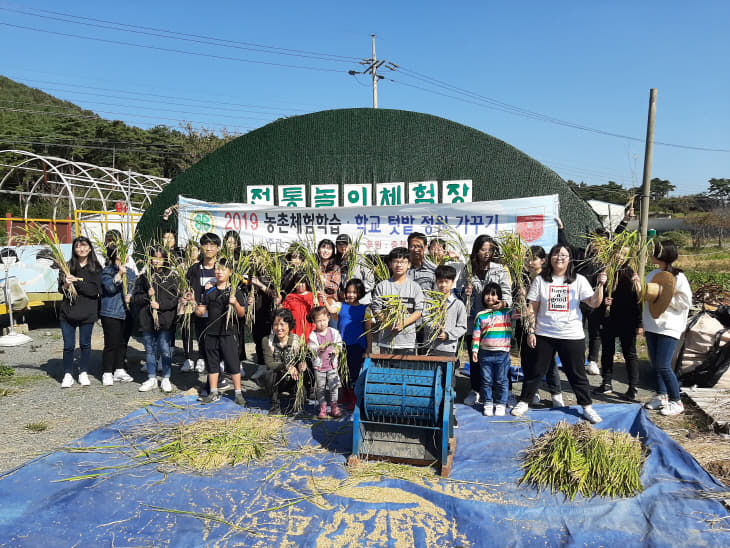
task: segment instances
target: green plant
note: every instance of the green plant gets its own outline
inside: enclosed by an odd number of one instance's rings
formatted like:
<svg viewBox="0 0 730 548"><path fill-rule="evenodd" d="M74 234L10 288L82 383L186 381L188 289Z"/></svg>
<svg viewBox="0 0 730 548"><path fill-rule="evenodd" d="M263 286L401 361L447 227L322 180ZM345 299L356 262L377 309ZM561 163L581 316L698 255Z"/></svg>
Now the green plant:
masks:
<svg viewBox="0 0 730 548"><path fill-rule="evenodd" d="M31 432L35 433L39 433L48 430L49 426L48 422L42 421L37 422L32 422L25 425L25 429Z"/></svg>
<svg viewBox="0 0 730 548"><path fill-rule="evenodd" d="M3 380L11 377L15 375L15 371L12 367L2 364L0 364L0 380Z"/></svg>
<svg viewBox="0 0 730 548"><path fill-rule="evenodd" d="M726 291L730 291L730 272L707 272L691 270L685 270L684 272L693 290L696 291L699 287L710 284L719 286Z"/></svg>
<svg viewBox="0 0 730 548"><path fill-rule="evenodd" d="M685 248L692 243L692 236L691 232L682 230L672 230L663 233L659 236L661 241L667 239L674 241L680 248Z"/></svg>

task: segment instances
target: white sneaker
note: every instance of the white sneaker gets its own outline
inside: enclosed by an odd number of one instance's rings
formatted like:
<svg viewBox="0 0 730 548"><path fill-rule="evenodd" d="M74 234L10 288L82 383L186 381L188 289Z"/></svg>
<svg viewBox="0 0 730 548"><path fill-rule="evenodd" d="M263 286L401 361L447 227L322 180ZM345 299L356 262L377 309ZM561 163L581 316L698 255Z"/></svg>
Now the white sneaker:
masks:
<svg viewBox="0 0 730 548"><path fill-rule="evenodd" d="M126 369L118 369L114 371L113 378L116 381L125 382L129 382L133 381L133 377L128 374L125 370Z"/></svg>
<svg viewBox="0 0 730 548"><path fill-rule="evenodd" d="M534 405L538 405L541 403L541 399L538 392L533 396L532 403Z"/></svg>
<svg viewBox="0 0 730 548"><path fill-rule="evenodd" d="M102 385L105 386L112 386L114 383L114 376L113 374L109 372L105 372L102 376Z"/></svg>
<svg viewBox="0 0 730 548"><path fill-rule="evenodd" d="M141 392L146 392L151 390L155 388L157 388L157 379L158 378L154 377L153 378L149 378L145 381L143 383L139 388L140 393Z"/></svg>
<svg viewBox="0 0 730 548"><path fill-rule="evenodd" d="M486 402L483 407L483 416L485 416L490 417L494 415L494 410L492 402Z"/></svg>
<svg viewBox="0 0 730 548"><path fill-rule="evenodd" d="M186 359L184 363L181 368L181 372L187 372L191 371L194 367L195 366L194 362L190 359Z"/></svg>
<svg viewBox="0 0 730 548"><path fill-rule="evenodd" d="M259 365L257 370L253 374L250 378L250 379L255 381L266 373L267 369L265 365Z"/></svg>
<svg viewBox="0 0 730 548"><path fill-rule="evenodd" d="M196 361L195 368L196 372L201 373L205 372L205 362L203 359L199 359Z"/></svg>
<svg viewBox="0 0 730 548"><path fill-rule="evenodd" d="M79 375L78 380L80 385L83 386L90 386L90 381L86 372L81 372Z"/></svg>
<svg viewBox="0 0 730 548"><path fill-rule="evenodd" d="M666 405L660 410L660 413L665 416L669 416L676 415L680 414L684 412L684 407L682 401L668 401Z"/></svg>
<svg viewBox="0 0 730 548"><path fill-rule="evenodd" d="M73 377L70 373L66 373L62 379L61 388L68 388L72 386L75 382Z"/></svg>
<svg viewBox="0 0 730 548"><path fill-rule="evenodd" d="M494 416L505 416L506 412L506 407L505 405L497 404L496 406L495 404Z"/></svg>
<svg viewBox="0 0 730 548"><path fill-rule="evenodd" d="M528 410L528 405L527 403L523 401L519 401L516 406L512 409L511 414L514 416L520 417L524 415Z"/></svg>
<svg viewBox="0 0 730 548"><path fill-rule="evenodd" d="M562 394L551 395L552 405L552 407L564 407L565 405Z"/></svg>
<svg viewBox="0 0 730 548"><path fill-rule="evenodd" d="M583 406L583 415L590 423L595 424L602 422L602 418L598 414L592 407L591 405L586 405L588 406Z"/></svg>
<svg viewBox="0 0 730 548"><path fill-rule="evenodd" d="M590 361L586 367L586 370L587 374L592 375L599 375L600 373L600 369L596 361Z"/></svg>
<svg viewBox="0 0 730 548"><path fill-rule="evenodd" d="M163 378L161 382L160 387L163 392L171 392L172 390L172 386L169 378L165 377L166 378Z"/></svg>
<svg viewBox="0 0 730 548"><path fill-rule="evenodd" d="M651 410L657 410L661 409L667 405L668 405L668 397L665 393L660 395L657 395L654 399L644 405L645 408Z"/></svg>
<svg viewBox="0 0 730 548"><path fill-rule="evenodd" d="M474 390L471 390L464 400L464 405L471 406L477 404L481 402L481 398L479 393Z"/></svg>

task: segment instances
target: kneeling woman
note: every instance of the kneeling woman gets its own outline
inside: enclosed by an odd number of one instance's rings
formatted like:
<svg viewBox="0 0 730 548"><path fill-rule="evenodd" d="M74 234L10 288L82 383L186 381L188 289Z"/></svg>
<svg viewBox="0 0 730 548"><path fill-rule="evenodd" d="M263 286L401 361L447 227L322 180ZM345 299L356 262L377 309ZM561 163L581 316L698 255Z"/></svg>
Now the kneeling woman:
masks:
<svg viewBox="0 0 730 548"><path fill-rule="evenodd" d="M578 404L582 405L585 418L594 424L603 420L592 407L590 388L584 365L585 345L580 301L595 309L603 301L603 286L606 281L605 273L598 274L597 286L594 291L585 277L575 273L570 249L562 245L556 245L550 250L549 259L540 275L533 280L526 299L530 302L531 319L535 326L528 328L527 345L535 349L535 356L525 374L520 400L511 413L516 416L522 416L528 409L528 404L533 398L553 356L556 351L563 365L563 369L576 395Z"/></svg>
<svg viewBox="0 0 730 548"><path fill-rule="evenodd" d="M281 414L281 406L279 398L280 392L287 392L294 398L297 389L296 382L306 368L306 364L298 360L302 343L302 339L294 333L296 322L291 312L286 309L280 309L274 314L272 333L264 339L262 344L265 364L269 372L262 380L265 387L270 394L272 402L269 414Z"/></svg>

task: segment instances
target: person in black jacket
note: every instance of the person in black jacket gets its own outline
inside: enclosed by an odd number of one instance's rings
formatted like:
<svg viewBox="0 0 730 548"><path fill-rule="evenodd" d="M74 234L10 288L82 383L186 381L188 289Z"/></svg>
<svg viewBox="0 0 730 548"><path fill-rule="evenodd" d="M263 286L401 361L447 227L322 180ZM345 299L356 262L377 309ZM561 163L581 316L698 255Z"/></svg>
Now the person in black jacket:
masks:
<svg viewBox="0 0 730 548"><path fill-rule="evenodd" d="M215 286L215 266L221 244L221 238L216 233L207 233L200 237L201 260L190 267L186 276L192 289L195 303L201 303L204 293ZM194 367L198 373L204 372L206 367L203 331L207 323L207 313L203 316L196 315L194 319L195 332L198 343L198 358Z"/></svg>
<svg viewBox="0 0 730 548"><path fill-rule="evenodd" d="M63 296L59 317L63 338L63 354L64 376L61 384L61 388L69 388L74 384L73 371L73 362L76 338L76 329L79 329L79 346L81 351L78 381L81 386L90 386L88 372L91 350L91 339L93 326L98 317L99 300L101 289L101 266L95 255L91 241L83 235L74 239L72 243L72 256L68 264L70 274L67 276L60 272L58 287Z"/></svg>
<svg viewBox="0 0 730 548"><path fill-rule="evenodd" d="M157 362L156 357L159 352L162 369L162 379L160 387L163 392L172 392L170 380L172 353L170 344L175 324L179 293L179 285L177 277L169 268L167 249L161 246L153 246L149 249L151 272L146 272L139 277L135 286L134 303L137 310L145 348L148 379L140 386L139 391L144 392L157 388Z"/></svg>

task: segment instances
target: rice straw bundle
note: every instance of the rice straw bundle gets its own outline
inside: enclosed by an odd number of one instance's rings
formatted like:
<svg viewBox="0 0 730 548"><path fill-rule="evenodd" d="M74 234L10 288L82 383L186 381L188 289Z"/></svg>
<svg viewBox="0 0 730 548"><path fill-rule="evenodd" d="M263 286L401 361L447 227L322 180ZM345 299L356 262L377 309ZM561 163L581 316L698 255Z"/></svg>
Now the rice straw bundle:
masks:
<svg viewBox="0 0 730 548"><path fill-rule="evenodd" d="M362 231L351 245L347 266L346 279L351 280L354 276L355 269L357 268L358 264L365 264L365 257L360 252L359 247L364 233Z"/></svg>
<svg viewBox="0 0 730 548"><path fill-rule="evenodd" d="M552 493L562 492L572 500L579 493L584 496L630 497L640 493L643 488L640 481L641 467L646 457L641 441L627 433L595 429L583 421L572 425L562 420L552 429L533 441L533 445L527 450L522 467L526 472L519 484L528 483L540 488L549 487Z"/></svg>
<svg viewBox="0 0 730 548"><path fill-rule="evenodd" d="M181 258L173 254L168 254L168 260L170 267L171 273L175 275L178 282L178 290L180 295L183 296L192 291L192 289L187 278L187 271L192 264L197 261L198 256L193 256L192 247L188 245L185 250L185 256ZM194 308L193 302L186 302L182 310L182 315L181 328L187 331L191 328L191 319Z"/></svg>
<svg viewBox="0 0 730 548"><path fill-rule="evenodd" d="M589 238L590 261L607 274L607 279L605 290L605 297L611 297L614 291L618 272L627 263L638 273L639 258L646 251L646 246L642 246L639 231L625 231L618 234L607 235L591 234ZM606 306L606 316L610 316L610 306Z"/></svg>
<svg viewBox="0 0 730 548"><path fill-rule="evenodd" d="M56 264L65 277L71 276L68 264L61 248L61 244L56 232L36 223L30 223L25 230L25 235L19 239L24 245L38 245L50 248L53 259ZM72 302L78 294L77 290L73 284L69 284L68 288L63 290Z"/></svg>
<svg viewBox="0 0 730 548"><path fill-rule="evenodd" d="M319 346L319 350L320 352L331 348L338 365L337 372L344 387L349 381L349 371L347 361L346 347L343 342L337 343L333 342L329 342Z"/></svg>
<svg viewBox="0 0 730 548"><path fill-rule="evenodd" d="M287 373L283 378L289 377L292 378L288 370L293 367L297 369L298 373L298 377L295 381L297 386L293 404L290 409L295 414L301 412L306 401L306 396L304 382L304 376L308 369L299 372L299 364L305 363L310 351L304 336L296 336L295 343L292 348L287 357L287 362L285 366Z"/></svg>
<svg viewBox="0 0 730 548"><path fill-rule="evenodd" d="M423 321L420 328L428 328L429 337L425 344L430 345L437 338L445 326L447 314L448 300L448 295L436 290L424 290L424 306Z"/></svg>
<svg viewBox="0 0 730 548"><path fill-rule="evenodd" d="M220 258L225 259L226 267L231 270L231 275L229 279L231 294L235 296L239 286L244 285L249 283L248 273L251 262L251 256L240 253L237 254L235 250L230 250L226 244L221 249ZM226 318L226 326L228 327L232 321L237 320L237 316L234 305L229 303Z"/></svg>
<svg viewBox="0 0 730 548"><path fill-rule="evenodd" d="M300 243L301 248L303 253L302 257L303 261L301 266L299 267L310 286L314 302L318 304L320 295L325 295L325 285L316 250L316 243L313 236L311 238L307 235L306 239Z"/></svg>
<svg viewBox="0 0 730 548"><path fill-rule="evenodd" d="M463 266L462 276L466 279L468 284L472 283L473 274L474 276L471 260L471 249L456 228L444 223L439 217L438 232L437 237L445 241L447 246L452 246L459 256L459 259ZM471 301L472 295L467 295L465 305L467 311L471 311Z"/></svg>
<svg viewBox="0 0 730 548"><path fill-rule="evenodd" d="M117 257L122 265L126 265L132 248L132 241L115 235L113 238L111 244L116 248ZM128 295L128 280L126 272L122 273L123 296ZM128 307L127 303L123 300L125 307Z"/></svg>
<svg viewBox="0 0 730 548"><path fill-rule="evenodd" d="M382 281L389 279L391 276L390 270L384 259L379 254L373 254L375 255L363 256L363 261L367 269L371 270L376 284Z"/></svg>
<svg viewBox="0 0 730 548"><path fill-rule="evenodd" d="M507 270L517 291L518 299L518 309L524 324L533 321L529 313L527 306L526 297L527 289L526 284L525 269L527 260L531 258L531 253L530 248L524 240L517 234L509 232L504 232L499 235L499 244L501 252L501 261L503 265Z"/></svg>
<svg viewBox="0 0 730 548"><path fill-rule="evenodd" d="M408 313L407 309L400 296L395 293L390 295L382 295L377 297L382 303L382 309L373 316L376 322L372 329L378 331L383 331L398 326L402 326Z"/></svg>
<svg viewBox="0 0 730 548"><path fill-rule="evenodd" d="M145 272L147 276L148 281L151 289L153 286L153 278L155 275L155 271L152 265L152 246L148 246L148 251L144 257ZM155 331L159 331L160 324L159 323L159 314L157 309L150 307L152 317ZM150 296L150 303L156 303L156 295Z"/></svg>

